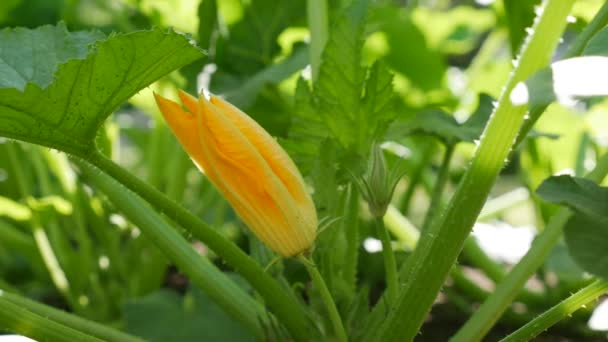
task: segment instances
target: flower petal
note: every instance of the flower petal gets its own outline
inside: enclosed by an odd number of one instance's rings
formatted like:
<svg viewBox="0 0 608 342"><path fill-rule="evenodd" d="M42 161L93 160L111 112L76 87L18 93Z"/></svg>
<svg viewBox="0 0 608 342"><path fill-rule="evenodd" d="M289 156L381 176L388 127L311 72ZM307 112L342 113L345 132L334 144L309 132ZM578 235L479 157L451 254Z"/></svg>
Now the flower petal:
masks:
<svg viewBox="0 0 608 342"><path fill-rule="evenodd" d="M202 170L208 169L204 163L203 152L200 142L198 128L196 124L196 113L189 113L183 110L181 106L177 103L167 99L155 93L154 95L158 106L165 120L188 154Z"/></svg>
<svg viewBox="0 0 608 342"><path fill-rule="evenodd" d="M225 195L239 215L257 235L272 248L283 255L293 255L310 247L314 238L314 227L311 235L308 229L301 229L303 220L294 200L282 183L276 176L256 148L230 120L216 107L201 96L199 100L198 117L201 143L206 156L207 162L212 171L208 172L211 179Z"/></svg>
<svg viewBox="0 0 608 342"><path fill-rule="evenodd" d="M215 106L230 120L258 151L272 170L274 174L278 177L293 197L300 205L302 210L304 210L303 217L309 218L315 222L317 219L314 204L307 192L305 184L299 171L289 156L281 146L256 122L246 114L231 104L220 98L215 96L211 96L210 101Z"/></svg>

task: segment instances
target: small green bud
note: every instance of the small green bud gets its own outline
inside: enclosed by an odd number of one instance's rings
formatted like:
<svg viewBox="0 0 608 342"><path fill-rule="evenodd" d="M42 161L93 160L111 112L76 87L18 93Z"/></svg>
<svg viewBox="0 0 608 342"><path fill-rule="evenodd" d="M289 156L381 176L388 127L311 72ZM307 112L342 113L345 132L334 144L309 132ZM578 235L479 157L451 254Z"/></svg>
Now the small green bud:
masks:
<svg viewBox="0 0 608 342"><path fill-rule="evenodd" d="M396 185L405 172L403 163L399 162L393 170L389 171L383 150L379 144L374 143L368 161L366 173L361 177L354 177L357 183L363 196L366 200L370 211L374 217L382 217L384 216L391 201Z"/></svg>

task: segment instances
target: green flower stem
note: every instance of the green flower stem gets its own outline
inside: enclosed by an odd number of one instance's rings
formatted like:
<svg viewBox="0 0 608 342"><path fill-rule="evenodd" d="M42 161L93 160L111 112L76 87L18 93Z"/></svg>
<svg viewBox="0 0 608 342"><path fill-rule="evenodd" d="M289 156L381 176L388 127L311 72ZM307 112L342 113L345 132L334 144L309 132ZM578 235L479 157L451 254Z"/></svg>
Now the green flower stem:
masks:
<svg viewBox="0 0 608 342"><path fill-rule="evenodd" d="M334 333L335 333L339 342L347 342L348 338L339 313L332 296L324 280L313 261L301 254L297 257L306 268L314 285L317 289L325 306L334 329Z"/></svg>
<svg viewBox="0 0 608 342"><path fill-rule="evenodd" d="M3 291L1 298L14 304L36 315L47 318L53 321L102 340L113 342L142 342L143 340L120 331L106 326L54 308L31 300L21 296Z"/></svg>
<svg viewBox="0 0 608 342"><path fill-rule="evenodd" d="M75 341L90 342L101 342L102 340L86 334L54 321L48 317L43 316L36 314L21 306L6 299L0 290L0 326L5 329L40 341L69 342Z"/></svg>
<svg viewBox="0 0 608 342"><path fill-rule="evenodd" d="M432 222L436 217L437 213L440 212L443 192L449 178L449 168L455 147L455 144L447 144L444 155L431 196L431 200L423 222L421 231L423 232L427 231Z"/></svg>
<svg viewBox="0 0 608 342"><path fill-rule="evenodd" d="M344 214L343 226L346 243L346 248L343 272L343 276L350 289L352 290L352 294L356 292L357 278L357 269L358 255L360 246L359 221L359 208L360 198L358 190L355 184L350 184L346 201L346 206Z"/></svg>
<svg viewBox="0 0 608 342"><path fill-rule="evenodd" d="M190 277L191 281L204 290L206 294L231 315L239 321L259 338L263 338L264 334L261 324L266 314L263 307L219 270L207 259L198 254L187 240L165 222L162 217L153 210L140 198L131 192L126 190L113 179L85 162L74 160L79 166L84 175L115 204L131 222L137 225L144 235L153 243L186 274Z"/></svg>
<svg viewBox="0 0 608 342"><path fill-rule="evenodd" d="M316 81L321 61L321 56L328 38L328 17L327 4L326 0L307 0L307 9L308 23L310 34L310 62L312 75L312 79Z"/></svg>
<svg viewBox="0 0 608 342"><path fill-rule="evenodd" d="M391 240L389 233L384 224L382 216L374 219L376 231L382 243L382 252L384 260L388 296L388 300L391 302L397 299L399 284L396 262Z"/></svg>
<svg viewBox="0 0 608 342"><path fill-rule="evenodd" d="M603 280L597 280L584 288L573 294L568 298L556 305L505 338L500 342L506 342L529 341L561 320L564 319L580 308L594 300L608 291L608 282Z"/></svg>
<svg viewBox="0 0 608 342"><path fill-rule="evenodd" d="M407 216L409 210L409 206L417 185L422 181L422 176L424 172L425 167L428 163L432 156L435 149L435 144L427 142L422 142L422 146L420 152L421 156L416 164L414 168L408 175L409 182L406 190L401 197L399 205L400 212Z"/></svg>
<svg viewBox="0 0 608 342"><path fill-rule="evenodd" d="M87 160L117 180L125 186L139 195L160 211L189 231L233 267L237 272L243 276L262 297L276 315L277 319L282 322L295 340L307 340L310 335L310 329L314 329L303 307L292 298L281 285L277 282L257 263L234 244L188 211L170 199L154 188L142 181L107 158L97 151L88 156Z"/></svg>
<svg viewBox="0 0 608 342"><path fill-rule="evenodd" d="M596 14L592 20L585 28L565 53L564 58L569 58L577 56L581 54L589 41L598 31L605 27L608 22L608 3L606 1L600 9Z"/></svg>
<svg viewBox="0 0 608 342"><path fill-rule="evenodd" d="M402 247L410 251L414 250L420 237L420 230L413 224L392 205L389 205L383 219L385 227L396 237Z"/></svg>
<svg viewBox="0 0 608 342"><path fill-rule="evenodd" d="M482 339L509 306L530 277L543 263L553 248L559 241L562 235L562 229L572 215L571 209L562 208L552 217L542 233L538 235L528 252L510 272L508 276L499 284L495 290L451 340L455 342L463 341L477 341ZM599 159L594 170L585 177L599 183L608 174L608 152Z"/></svg>
<svg viewBox="0 0 608 342"><path fill-rule="evenodd" d="M574 1L554 0L545 0L542 5L542 12L536 20L531 34L524 44L521 56L506 85L497 106L486 127L472 161L449 205L440 219L436 221L422 237L418 246L402 268L401 279L407 280L403 287L402 293L391 309L389 314L379 328L367 332L377 341L411 341L416 336L436 296L455 262L470 231L511 149L526 114L526 106L514 106L510 99L511 90L520 82L526 79L549 62L552 54L566 25L566 20Z"/></svg>

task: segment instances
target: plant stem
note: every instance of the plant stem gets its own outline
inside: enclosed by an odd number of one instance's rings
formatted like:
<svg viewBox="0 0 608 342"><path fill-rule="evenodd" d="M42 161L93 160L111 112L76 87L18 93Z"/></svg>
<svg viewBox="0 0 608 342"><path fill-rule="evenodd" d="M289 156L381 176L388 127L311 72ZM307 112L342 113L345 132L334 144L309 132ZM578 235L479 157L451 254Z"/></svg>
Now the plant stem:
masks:
<svg viewBox="0 0 608 342"><path fill-rule="evenodd" d="M608 3L606 1L600 9L596 14L592 20L585 28L568 49L565 54L563 58L569 58L577 56L581 54L589 41L598 31L605 27L608 22Z"/></svg>
<svg viewBox="0 0 608 342"><path fill-rule="evenodd" d="M126 190L113 179L84 162L77 162L84 175L111 200L114 205L132 222L139 227L144 235L149 239L190 278L192 282L204 290L207 295L250 330L259 338L263 338L264 333L260 324L266 315L263 307L218 269L207 259L198 254L187 240L165 222L162 217L153 210L141 199L131 192Z"/></svg>
<svg viewBox="0 0 608 342"><path fill-rule="evenodd" d="M601 280L597 280L584 288L573 294L568 298L556 305L505 338L500 341L504 342L529 341L561 320L569 316L581 307L594 300L608 291L608 282Z"/></svg>
<svg viewBox="0 0 608 342"><path fill-rule="evenodd" d="M3 292L1 298L8 301L34 314L47 318L51 320L87 334L106 341L117 342L141 342L141 339L120 331L106 326L54 308L31 300L24 297L6 292Z"/></svg>
<svg viewBox="0 0 608 342"><path fill-rule="evenodd" d="M512 301L516 296L532 273L538 269L543 263L546 257L557 243L561 236L561 229L571 216L571 211L568 209L561 209L558 213L554 215L547 226L543 231L535 240L531 248L528 252L512 270L504 280L500 282L495 290L480 307L451 340L452 342L463 341L478 341L483 338L505 310L509 307Z"/></svg>
<svg viewBox="0 0 608 342"><path fill-rule="evenodd" d="M521 56L506 85L497 106L486 127L472 161L442 218L436 221L422 237L418 246L402 268L401 279L407 279L400 297L393 305L388 316L377 330L373 329L367 334L376 341L409 341L414 339L459 253L484 203L486 198L500 171L524 120L526 106L515 106L510 99L510 94L515 85L526 79L549 62L553 51L566 25L566 18L570 11L574 1L546 0L543 4L542 11L536 19L532 32L524 44Z"/></svg>
<svg viewBox="0 0 608 342"><path fill-rule="evenodd" d="M444 155L432 194L431 200L423 222L421 232L423 233L427 231L433 220L436 219L436 215L440 208L442 200L442 196L449 177L449 168L455 145L453 144L448 144L444 153Z"/></svg>
<svg viewBox="0 0 608 342"><path fill-rule="evenodd" d="M344 280L351 291L351 293L356 293L358 256L360 243L359 224L359 195L357 187L353 184L350 184L347 198L342 229L343 229L346 242L346 248L343 273Z"/></svg>
<svg viewBox="0 0 608 342"><path fill-rule="evenodd" d="M567 208L562 208L551 218L547 226L537 237L529 250L503 281L499 283L495 290L458 332L451 338L453 342L476 341L481 340L508 307L529 278L543 263L553 248L559 241L562 235L562 229L572 215L572 211ZM608 173L608 153L599 159L594 170L585 177L599 183Z"/></svg>
<svg viewBox="0 0 608 342"><path fill-rule="evenodd" d="M97 151L88 155L87 160L117 180L122 184L143 198L158 210L189 231L229 264L250 283L255 290L261 295L276 315L277 319L281 321L289 331L295 340L307 340L310 335L310 329L314 329L302 306L295 301L262 267L233 243L225 238L216 231L185 209L154 188L142 181L107 158Z"/></svg>
<svg viewBox="0 0 608 342"><path fill-rule="evenodd" d="M382 217L376 217L374 220L376 231L382 243L382 252L384 260L388 297L389 302L395 301L398 295L399 283L396 263L391 240L390 236L384 224Z"/></svg>
<svg viewBox="0 0 608 342"><path fill-rule="evenodd" d="M310 276L313 283L317 288L320 294L334 329L334 332L340 342L347 342L348 338L346 333L339 313L332 296L324 280L313 261L301 254L297 257L306 268Z"/></svg>
<svg viewBox="0 0 608 342"><path fill-rule="evenodd" d="M414 250L420 237L420 230L416 227L403 215L393 205L389 205L383 219L385 226L397 239L399 241L400 245L411 251Z"/></svg>
<svg viewBox="0 0 608 342"><path fill-rule="evenodd" d="M402 196L400 200L399 207L401 213L405 216L408 214L409 208L410 203L415 191L418 184L422 179L422 175L427 164L433 154L435 147L433 143L426 142L422 142L422 146L420 152L421 156L418 161L418 162L412 171L408 176L409 180L407 188L405 192Z"/></svg>
<svg viewBox="0 0 608 342"><path fill-rule="evenodd" d="M307 0L307 9L308 23L310 34L310 62L313 82L316 80L321 62L321 56L328 38L328 21L327 4L326 0Z"/></svg>
<svg viewBox="0 0 608 342"><path fill-rule="evenodd" d="M589 41L597 32L608 24L608 1L599 10L591 21L568 49L562 58L571 58L579 55L583 53L585 47ZM517 146L522 142L548 106L540 106L530 110L529 119L525 121L521 129L516 142L514 145Z"/></svg>
<svg viewBox="0 0 608 342"><path fill-rule="evenodd" d="M89 342L101 342L102 340L56 322L47 317L36 314L17 304L12 302L5 298L3 292L0 291L0 327L40 341L46 341L69 342L76 341Z"/></svg>

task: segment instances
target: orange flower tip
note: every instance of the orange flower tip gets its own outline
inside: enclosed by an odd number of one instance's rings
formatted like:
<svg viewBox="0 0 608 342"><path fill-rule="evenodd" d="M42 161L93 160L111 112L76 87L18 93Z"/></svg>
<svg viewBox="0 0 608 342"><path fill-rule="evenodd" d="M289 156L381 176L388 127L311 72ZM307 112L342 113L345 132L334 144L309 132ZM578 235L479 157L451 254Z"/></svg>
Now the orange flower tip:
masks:
<svg viewBox="0 0 608 342"><path fill-rule="evenodd" d="M188 110L190 113L195 114L197 111L197 101L196 97L193 96L188 93L181 90L178 90L178 95L181 101Z"/></svg>

